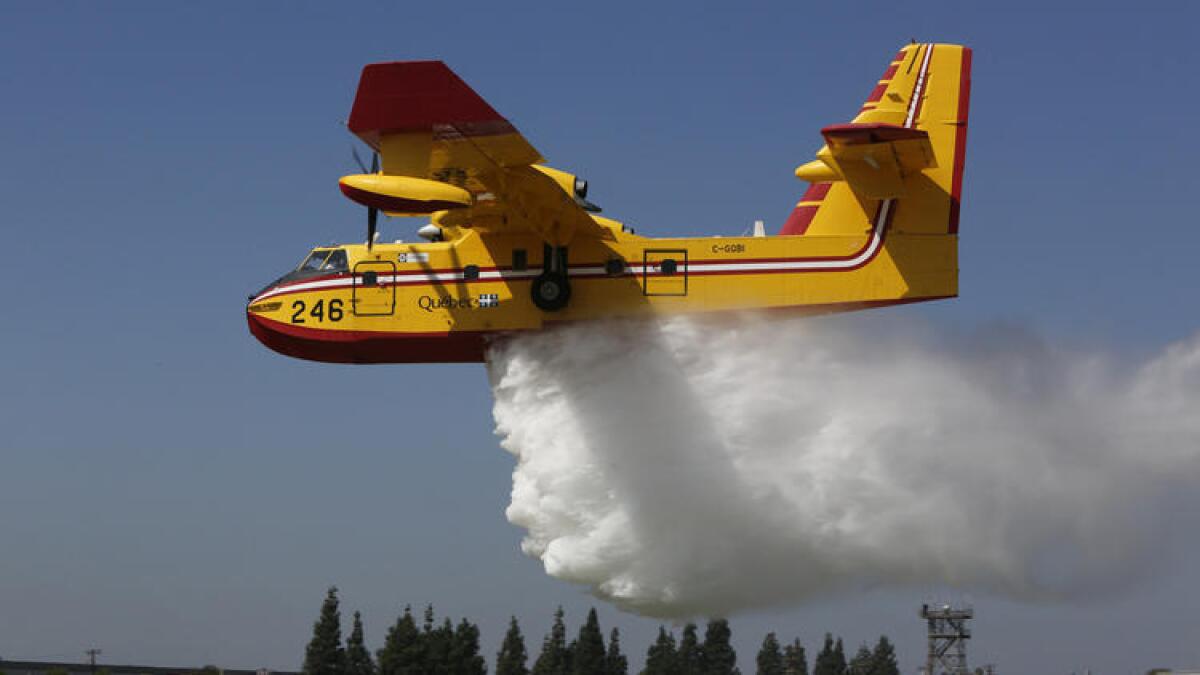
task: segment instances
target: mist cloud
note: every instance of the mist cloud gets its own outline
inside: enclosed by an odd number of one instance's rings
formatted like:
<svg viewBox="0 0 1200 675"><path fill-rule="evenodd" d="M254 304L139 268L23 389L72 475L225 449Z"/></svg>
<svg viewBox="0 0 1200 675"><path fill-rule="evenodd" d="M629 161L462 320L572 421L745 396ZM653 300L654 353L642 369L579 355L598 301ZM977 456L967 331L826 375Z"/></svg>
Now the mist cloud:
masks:
<svg viewBox="0 0 1200 675"><path fill-rule="evenodd" d="M750 608L792 604L823 594L876 585L948 585L1028 598L1071 597L1121 585L1138 574L1168 538L1170 500L1193 495L1200 469L1200 337L1172 346L1145 363L1132 364L1095 354L1054 350L1018 330L989 331L969 339L943 339L879 322L748 318L735 324L681 320L579 324L510 340L493 347L489 361L500 445L517 457L508 520L528 531L521 547L553 576L578 584L628 610L659 617L722 615Z"/></svg>

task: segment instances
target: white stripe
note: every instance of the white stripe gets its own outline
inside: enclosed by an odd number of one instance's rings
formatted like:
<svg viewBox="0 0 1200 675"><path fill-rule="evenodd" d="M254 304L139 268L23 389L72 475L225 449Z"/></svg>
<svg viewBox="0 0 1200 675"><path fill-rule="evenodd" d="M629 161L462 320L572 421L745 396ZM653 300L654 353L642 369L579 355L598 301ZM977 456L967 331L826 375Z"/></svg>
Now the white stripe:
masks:
<svg viewBox="0 0 1200 675"><path fill-rule="evenodd" d="M933 43L928 43L925 45L925 52L921 67L919 71L914 93L910 102L907 116L904 125L906 127L912 127L914 122L914 116L919 102L924 92L924 88L927 72L933 49Z"/></svg>

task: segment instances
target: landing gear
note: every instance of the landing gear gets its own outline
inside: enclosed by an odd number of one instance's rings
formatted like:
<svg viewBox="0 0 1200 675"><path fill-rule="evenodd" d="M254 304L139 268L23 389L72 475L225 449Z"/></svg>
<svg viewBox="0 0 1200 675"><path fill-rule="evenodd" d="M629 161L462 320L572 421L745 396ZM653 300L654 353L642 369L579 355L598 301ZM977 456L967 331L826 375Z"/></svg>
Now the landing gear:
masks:
<svg viewBox="0 0 1200 675"><path fill-rule="evenodd" d="M534 279L531 286L531 295L533 303L541 310L551 312L560 310L567 306L571 295L571 290L567 273L567 247L552 247L547 244L544 248L543 263L543 272Z"/></svg>
<svg viewBox="0 0 1200 675"><path fill-rule="evenodd" d="M534 279L531 291L534 304L544 311L556 311L565 307L569 302L571 291L566 275L559 273L544 273Z"/></svg>

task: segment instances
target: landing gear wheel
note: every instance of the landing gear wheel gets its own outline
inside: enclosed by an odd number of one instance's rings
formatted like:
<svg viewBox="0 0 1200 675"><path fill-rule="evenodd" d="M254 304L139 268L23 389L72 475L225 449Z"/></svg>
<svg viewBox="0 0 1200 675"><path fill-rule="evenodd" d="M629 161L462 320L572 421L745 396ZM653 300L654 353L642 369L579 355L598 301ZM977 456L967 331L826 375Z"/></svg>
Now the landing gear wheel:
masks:
<svg viewBox="0 0 1200 675"><path fill-rule="evenodd" d="M550 272L543 272L532 281L531 292L532 300L536 306L544 311L551 312L560 310L568 304L571 292L568 280L565 274Z"/></svg>

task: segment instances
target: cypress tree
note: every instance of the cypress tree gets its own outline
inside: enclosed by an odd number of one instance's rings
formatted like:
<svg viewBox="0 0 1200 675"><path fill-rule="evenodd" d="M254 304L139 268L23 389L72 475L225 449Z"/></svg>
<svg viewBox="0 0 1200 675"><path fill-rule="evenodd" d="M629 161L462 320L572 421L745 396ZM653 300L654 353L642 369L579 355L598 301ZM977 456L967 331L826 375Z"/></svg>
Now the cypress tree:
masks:
<svg viewBox="0 0 1200 675"><path fill-rule="evenodd" d="M847 672L851 675L872 675L872 653L869 647L864 643L860 647L849 663Z"/></svg>
<svg viewBox="0 0 1200 675"><path fill-rule="evenodd" d="M352 631L347 641L346 654L346 666L345 675L376 675L376 668L371 656L364 643L364 633L360 613L356 611L354 617Z"/></svg>
<svg viewBox="0 0 1200 675"><path fill-rule="evenodd" d="M565 624L563 618L563 611L560 605L556 611L551 631L544 639L542 649L532 669L532 675L569 675Z"/></svg>
<svg viewBox="0 0 1200 675"><path fill-rule="evenodd" d="M842 638L838 637L835 643L831 661L831 666L835 675L846 675L848 668L844 650Z"/></svg>
<svg viewBox="0 0 1200 675"><path fill-rule="evenodd" d="M708 622L705 638L700 650L702 670L702 675L733 675L736 670L736 653L730 642L731 632L727 620L723 619L713 619Z"/></svg>
<svg viewBox="0 0 1200 675"><path fill-rule="evenodd" d="M679 645L677 663L679 675L701 675L701 650L697 635L697 626L690 622L684 626Z"/></svg>
<svg viewBox="0 0 1200 675"><path fill-rule="evenodd" d="M424 645L424 666L426 675L449 675L454 672L457 664L453 661L454 629L450 619L446 616L441 624L423 635Z"/></svg>
<svg viewBox="0 0 1200 675"><path fill-rule="evenodd" d="M608 648L605 658L605 675L628 675L628 662L626 656L621 652L619 631L615 626L610 633Z"/></svg>
<svg viewBox="0 0 1200 675"><path fill-rule="evenodd" d="M528 670L526 666L527 654L523 637L516 619L514 615L510 619L510 625L496 658L496 675L528 675Z"/></svg>
<svg viewBox="0 0 1200 675"><path fill-rule="evenodd" d="M647 650L645 666L639 675L675 675L680 672L674 635L660 625L657 639Z"/></svg>
<svg viewBox="0 0 1200 675"><path fill-rule="evenodd" d="M564 658L563 664L564 672L569 673L573 673L573 667L577 646L577 640L573 639L567 647Z"/></svg>
<svg viewBox="0 0 1200 675"><path fill-rule="evenodd" d="M479 652L479 629L464 617L454 630L452 641L450 662L451 666L450 673L454 675L486 675L487 669L485 661Z"/></svg>
<svg viewBox="0 0 1200 675"><path fill-rule="evenodd" d="M890 641L886 636L881 636L874 649L871 655L871 675L900 675L900 672L894 647Z"/></svg>
<svg viewBox="0 0 1200 675"><path fill-rule="evenodd" d="M769 632L765 637L756 659L756 675L784 675L784 661L777 638L774 632Z"/></svg>
<svg viewBox="0 0 1200 675"><path fill-rule="evenodd" d="M379 675L423 675L423 648L421 636L411 612L411 608L406 606L403 614L388 631L383 648L377 653Z"/></svg>
<svg viewBox="0 0 1200 675"><path fill-rule="evenodd" d="M593 606L589 611L585 622L581 627L572 652L572 667L571 672L575 675L605 675L605 662L606 652L601 629L599 625L597 614Z"/></svg>
<svg viewBox="0 0 1200 675"><path fill-rule="evenodd" d="M784 669L785 675L808 675L808 670L805 650L797 637L793 642L785 647L784 652Z"/></svg>
<svg viewBox="0 0 1200 675"><path fill-rule="evenodd" d="M344 675L345 663L345 654L341 645L339 601L338 601L336 585L328 589L326 597L322 605L318 620L314 623L313 636L307 646L302 672L306 675Z"/></svg>
<svg viewBox="0 0 1200 675"><path fill-rule="evenodd" d="M823 645L815 659L813 669L813 675L841 675L841 673L834 670L833 662L834 656L833 639L830 633L826 633L824 639Z"/></svg>

